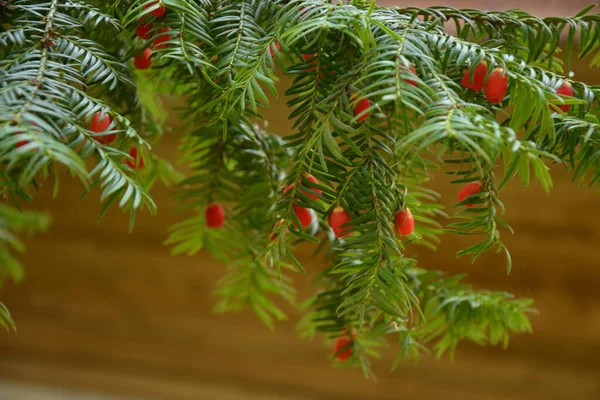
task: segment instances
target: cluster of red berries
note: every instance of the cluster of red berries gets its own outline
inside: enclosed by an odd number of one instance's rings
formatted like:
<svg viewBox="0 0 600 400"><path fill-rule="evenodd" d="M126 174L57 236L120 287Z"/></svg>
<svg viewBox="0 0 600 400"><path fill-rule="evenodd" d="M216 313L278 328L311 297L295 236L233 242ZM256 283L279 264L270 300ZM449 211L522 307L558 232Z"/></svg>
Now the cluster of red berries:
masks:
<svg viewBox="0 0 600 400"><path fill-rule="evenodd" d="M501 103L504 99L508 90L509 83L506 75L503 69L499 67L494 69L491 73L487 81L484 80L488 72L488 67L486 62L482 61L475 69L473 73L473 79L471 82L471 70L467 68L462 78L461 84L466 88L476 91L480 91L484 89L486 98L489 102L494 104Z"/></svg>
<svg viewBox="0 0 600 400"><path fill-rule="evenodd" d="M149 68L152 64L151 55L152 57L152 48L145 48L142 52L134 57L134 65L136 69L144 70ZM172 39L168 33L171 29L168 27L160 27L157 31L162 34L155 39L152 43L153 49L160 49L166 46L166 42ZM141 19L138 26L136 27L135 32L137 36L144 40L150 40L150 32L152 29L152 25L147 21ZM163 17L166 12L166 6L160 6L157 8L152 10L147 14L158 18ZM158 1L145 5L145 8L154 7L158 2Z"/></svg>
<svg viewBox="0 0 600 400"><path fill-rule="evenodd" d="M503 101L506 95L509 85L508 78L502 68L495 68L491 73L487 81L484 80L488 72L488 67L486 62L482 61L475 69L473 73L473 79L471 82L471 70L467 68L463 76L461 83L463 87L476 91L480 91L485 88L485 93L487 100L491 103L499 103ZM557 94L570 97L574 97L574 90L570 82L566 81L556 90ZM554 112L559 109L567 113L572 106L569 104L562 104L557 106L552 105L551 108Z"/></svg>
<svg viewBox="0 0 600 400"><path fill-rule="evenodd" d="M328 222L336 237L341 238L348 236L352 233L352 227L348 224L352 219L349 213L342 207L337 206L329 215ZM409 208L402 208L394 217L394 230L397 235L406 236L411 234L414 232L415 224L414 218Z"/></svg>
<svg viewBox="0 0 600 400"><path fill-rule="evenodd" d="M97 112L92 118L90 122L90 130L95 133L104 133L110 126L112 122L110 115L104 115L100 112ZM144 164L144 159L141 155L138 160L138 150L136 146L134 146L130 149L129 154L135 161L128 159L124 162L130 167L136 170L143 168ZM95 140L104 145L111 145L117 138L117 133L109 133L99 136L94 136ZM16 148L20 148L29 144L30 140L21 140L16 143ZM30 125L34 127L38 125L32 122ZM17 132L14 134L19 134L23 132Z"/></svg>
<svg viewBox="0 0 600 400"><path fill-rule="evenodd" d="M508 77L505 73L503 69L499 67L492 70L486 82L485 78L488 73L488 66L485 60L475 67L471 81L471 69L467 68L462 78L461 83L463 87L476 91L480 91L484 90L486 98L490 103L497 104L502 102L506 96L509 85ZM371 107L371 103L368 98L358 98L355 94L350 99L354 104L354 113L360 123L370 116L369 108ZM574 90L570 82L566 81L556 90L556 93L563 96L574 97ZM567 113L571 107L570 103L560 105L551 105L551 110L556 111L559 109ZM405 81L413 86L417 86L417 82L413 80L407 79ZM414 67L411 65L407 66L412 74L417 75ZM303 58L307 60L314 56L309 54L303 54Z"/></svg>
<svg viewBox="0 0 600 400"><path fill-rule="evenodd" d="M95 133L103 133L108 129L112 122L110 115L104 115L98 111L92 118L90 125L90 130ZM129 156L134 160L126 159L125 162L130 168L138 170L144 167L144 160L143 156L138 157L138 150L136 146L132 146L129 152ZM117 138L116 133L110 133L99 136L95 136L94 139L104 145L112 144Z"/></svg>

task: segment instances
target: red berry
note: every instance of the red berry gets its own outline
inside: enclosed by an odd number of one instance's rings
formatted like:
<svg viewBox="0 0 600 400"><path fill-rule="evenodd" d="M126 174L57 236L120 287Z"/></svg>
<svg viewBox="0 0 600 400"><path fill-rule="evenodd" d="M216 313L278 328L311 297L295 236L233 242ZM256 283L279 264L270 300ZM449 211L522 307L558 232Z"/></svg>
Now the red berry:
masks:
<svg viewBox="0 0 600 400"><path fill-rule="evenodd" d="M309 209L296 205L293 206L296 215L301 223L302 227L305 228L312 223L312 215Z"/></svg>
<svg viewBox="0 0 600 400"><path fill-rule="evenodd" d="M574 97L574 90L570 82L566 81L556 90L556 94L570 97ZM561 105L556 105L559 109L566 113L571 108L571 104L559 104ZM552 109L556 110L555 108Z"/></svg>
<svg viewBox="0 0 600 400"><path fill-rule="evenodd" d="M158 37L153 41L153 45L155 49L161 49L165 47L166 46L165 42L167 42L171 40L171 36L169 34L165 34ZM171 30L169 27L163 27L158 29L158 33L163 33L167 32Z"/></svg>
<svg viewBox="0 0 600 400"><path fill-rule="evenodd" d="M271 57L275 56L275 47L278 52L280 49L280 45L279 43L275 41L269 48L269 52L271 56Z"/></svg>
<svg viewBox="0 0 600 400"><path fill-rule="evenodd" d="M369 112L363 112L370 108L371 104L368 98L360 98L354 107L354 114L358 117L358 121L362 121L368 118L370 114Z"/></svg>
<svg viewBox="0 0 600 400"><path fill-rule="evenodd" d="M492 72L485 86L485 93L487 100L491 103L499 103L503 101L506 95L508 88L509 83L508 78L504 73L503 68L495 68Z"/></svg>
<svg viewBox="0 0 600 400"><path fill-rule="evenodd" d="M224 225L225 213L224 209L222 205L218 203L213 203L208 206L205 211L205 219L207 227L212 228L220 228Z"/></svg>
<svg viewBox="0 0 600 400"><path fill-rule="evenodd" d="M395 215L395 230L396 234L399 234L405 236L413 233L414 229L414 218L409 208L405 208Z"/></svg>
<svg viewBox="0 0 600 400"><path fill-rule="evenodd" d="M134 146L130 149L129 153L129 157L130 156L134 159L132 160L130 159L126 159L125 162L128 166L136 170L142 169L144 166L144 160L143 156L140 156L138 161L138 150L136 146Z"/></svg>
<svg viewBox="0 0 600 400"><path fill-rule="evenodd" d="M302 58L306 61L310 60L316 57L316 54L302 54ZM309 63L312 65L312 66L305 69L305 71L309 71L316 70L316 60L314 60Z"/></svg>
<svg viewBox="0 0 600 400"><path fill-rule="evenodd" d="M95 133L101 133L107 130L113 119L108 115L103 115L99 112L93 116L90 125L90 130ZM109 144L113 143L116 139L116 134L108 134L110 135L96 136L93 138L101 144Z"/></svg>
<svg viewBox="0 0 600 400"><path fill-rule="evenodd" d="M28 140L24 140L22 141L18 141L15 146L18 148L25 146L30 143L29 142ZM23 132L17 132L14 134L18 134Z"/></svg>
<svg viewBox="0 0 600 400"><path fill-rule="evenodd" d="M409 70L412 74L416 76L417 74L416 70L413 65L409 65ZM404 80L409 84L415 86L415 87L419 85L418 84L416 81L408 79Z"/></svg>
<svg viewBox="0 0 600 400"><path fill-rule="evenodd" d="M470 196L481 192L483 187L482 183L479 180L474 182L470 182L465 185L459 192L457 198L462 203L466 198ZM466 207L470 208L473 207L473 204L466 204Z"/></svg>
<svg viewBox="0 0 600 400"><path fill-rule="evenodd" d="M148 13L156 17L161 17L165 14L166 10L166 6L161 6ZM146 9L151 7L158 3L159 3L159 1L155 1L155 2L149 4L143 7L146 8Z"/></svg>
<svg viewBox="0 0 600 400"><path fill-rule="evenodd" d="M319 182L317 178L310 174L306 174L306 179L315 184L319 184ZM318 197L314 194L306 192L302 192L314 200L318 200ZM321 193L322 195L322 190L316 188L311 186L309 186L311 190L315 192L320 195Z"/></svg>
<svg viewBox="0 0 600 400"><path fill-rule="evenodd" d="M23 141L18 141L15 145L16 148L19 148L27 145L31 142L28 140L21 140ZM31 126L34 127L38 127L36 126L38 125L33 122L31 122ZM24 132L14 132L14 135L22 134ZM38 148L36 146L36 148L34 150Z"/></svg>
<svg viewBox="0 0 600 400"><path fill-rule="evenodd" d="M329 224L333 231L336 237L340 238L348 236L352 233L349 226L341 227L342 225L346 224L351 221L351 218L347 211L346 211L341 207L336 207L331 213L328 220Z"/></svg>
<svg viewBox="0 0 600 400"><path fill-rule="evenodd" d="M151 58L152 52L150 48L145 48L143 52L139 54L134 57L134 65L136 69L144 70L149 68L152 64L152 62Z"/></svg>
<svg viewBox="0 0 600 400"><path fill-rule="evenodd" d="M486 61L482 61L475 69L473 78L473 82L471 84L470 78L471 70L467 69L464 74L461 83L463 87L477 91L482 91L484 84L484 80L488 70Z"/></svg>
<svg viewBox="0 0 600 400"><path fill-rule="evenodd" d="M23 141L18 141L15 145L16 148L19 148L25 146L31 142L28 140L21 140ZM15 132L14 135L22 134L24 132Z"/></svg>
<svg viewBox="0 0 600 400"><path fill-rule="evenodd" d="M319 184L319 182L317 178L310 174L306 174L306 179L312 182L312 183ZM302 193L306 195L315 200L318 200L318 198L315 194L302 191ZM294 187L294 184L290 184L283 189L283 192L286 193ZM318 194L322 194L322 190L312 187L310 187L311 189L312 190Z"/></svg>
<svg viewBox="0 0 600 400"><path fill-rule="evenodd" d="M286 193L290 190L296 185L292 183L293 184L291 184L287 186L283 189L283 192Z"/></svg>
<svg viewBox="0 0 600 400"><path fill-rule="evenodd" d="M336 358L341 361L345 361L351 356L352 352L352 341L349 337L343 336L337 338L334 347L333 351Z"/></svg>
<svg viewBox="0 0 600 400"><path fill-rule="evenodd" d="M136 28L135 31L136 35L142 39L147 40L151 39L150 38L150 34L149 34L152 28L152 24L144 24L140 18L139 22L138 20L139 24Z"/></svg>

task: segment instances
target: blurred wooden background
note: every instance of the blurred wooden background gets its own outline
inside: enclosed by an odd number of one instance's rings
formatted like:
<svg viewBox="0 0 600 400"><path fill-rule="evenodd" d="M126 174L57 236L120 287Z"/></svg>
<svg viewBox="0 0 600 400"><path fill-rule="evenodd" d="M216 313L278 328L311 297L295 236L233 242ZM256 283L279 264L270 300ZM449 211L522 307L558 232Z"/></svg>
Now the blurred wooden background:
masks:
<svg viewBox="0 0 600 400"><path fill-rule="evenodd" d="M380 382L365 381L359 371L338 371L329 367L330 348L319 339L308 341L298 339L294 329L299 313L288 308L291 318L271 334L250 312L227 316L211 314L213 285L225 269L203 253L193 258L169 256L169 249L162 245L170 225L178 220L167 188L157 186L153 193L160 210L157 216L140 215L134 233L127 234L127 217L113 209L99 225L95 221L100 207L96 196L77 202L82 190L80 183L66 179L57 199L51 199L51 182L46 183L32 207L52 212L55 220L49 232L27 242L28 251L22 260L27 267L25 283L2 287L0 298L12 311L20 333L0 335L0 400L44 399L39 391L23 394L30 383L54 387L48 398L56 399L106 398L67 394L74 390L148 399L298 400L321 399L460 399L464 400L553 399L600 399L600 219L600 196L595 191L574 186L561 167L554 168L555 188L549 197L534 183L527 189L513 183L501 194L507 209L507 218L517 235L504 234L514 260L513 272L506 276L503 255L488 254L472 266L467 259L455 259L455 253L465 242L448 234L438 252L420 250L421 265L428 268L470 273L469 281L479 287L504 290L534 298L540 315L533 316L534 335L513 337L509 350L462 345L454 362L423 357L417 366L405 364L392 374L388 370L398 350L395 345L384 351L384 359L373 363ZM310 274L296 277L300 299L310 294L311 273L323 268L320 260L310 259L310 245L297 251ZM283 102L277 102L268 114L272 128L284 134L290 131ZM441 173L431 185L443 193L446 206L453 204L456 187L450 187ZM176 128L156 152L175 160ZM575 67L579 79L598 84L597 72L580 65ZM584 2L570 2L570 12L582 8ZM471 2L462 6L485 7L491 2ZM177 127L177 115L170 115L170 125ZM557 8L551 14L567 13Z"/></svg>

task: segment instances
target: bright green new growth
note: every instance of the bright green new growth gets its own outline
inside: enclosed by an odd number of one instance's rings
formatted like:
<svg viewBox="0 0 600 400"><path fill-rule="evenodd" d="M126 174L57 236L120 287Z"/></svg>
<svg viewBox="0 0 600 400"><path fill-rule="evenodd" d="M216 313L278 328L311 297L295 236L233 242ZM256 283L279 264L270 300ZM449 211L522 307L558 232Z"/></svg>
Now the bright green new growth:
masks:
<svg viewBox="0 0 600 400"><path fill-rule="evenodd" d="M351 331L357 333L347 365L360 365L369 376L369 360L387 337L401 341L400 361L432 348L436 354L453 353L460 340L507 345L510 332L530 332L531 301L514 299L508 294L474 290L457 278L424 269L403 254L406 247L420 244L434 249L442 232L475 235L482 241L458 253L476 258L488 249L505 252L510 269L510 256L499 235L511 227L499 217L504 209L498 195L508 180L518 176L526 186L532 174L548 192L552 184L547 161L566 163L576 181L597 185L600 178L600 137L597 104L600 89L570 79L570 59L592 55L592 65L600 64L600 15L588 15L592 6L572 18L537 18L519 11L491 12L434 7L425 9L379 7L367 0L332 2L312 0L165 0L147 9L155 1L23 1L9 1L1 10L3 26L0 36L0 137L1 189L7 199L17 205L27 200L34 185L62 165L92 187L99 185L107 207L116 202L133 216L139 207L155 208L146 190L157 174L170 177L169 166L146 152L162 131L148 111L155 107L137 93L147 93L149 86L186 97L186 106L180 115L187 122L180 149L192 173L179 184L176 194L182 205L198 214L173 227L169 242L177 253L193 254L204 247L229 266L229 272L218 284L218 313L250 307L268 327L287 316L276 304L277 297L295 305L295 294L289 274L305 270L292 253L294 243L314 241L332 264L318 276L319 290L306 304L307 312L300 325L305 335L322 332L330 339ZM450 164L457 191L465 183L480 180L485 190L468 200L473 209L457 203L452 222L442 227L439 195L426 187L432 171L442 163ZM494 106L483 95L459 86L466 67L472 70L482 61L505 70L510 82L508 98ZM268 93L277 96L275 81L285 73L294 78L286 93L295 131L278 136L263 130L260 111L269 107ZM129 60L160 35L158 26L170 27L168 45L153 52L151 78L131 73ZM119 138L113 146L100 144L89 130L89 121L96 112L110 113ZM327 226L327 216L338 205L351 214L353 235L336 240ZM416 232L399 241L394 232L393 217L402 207L409 207L416 219ZM207 230L202 211L210 202L222 202L228 210L224 229ZM142 149L150 168L138 174L125 165L128 150L133 143ZM301 230L293 205L311 208L319 218L306 230ZM154 26L148 43L134 36L133 32L142 17ZM352 108L360 98L370 99L369 118L360 123ZM558 97L555 91L568 77L577 98ZM168 13L160 19L148 18L147 12L164 4ZM572 104L569 113L554 110L553 104ZM456 34L445 33L444 22L454 22ZM89 173L83 161L93 159L97 166ZM307 172L319 179L318 186L306 181ZM560 46L563 32L567 38L562 56ZM0 308L0 322L9 320ZM502 161L505 170L494 168Z"/></svg>

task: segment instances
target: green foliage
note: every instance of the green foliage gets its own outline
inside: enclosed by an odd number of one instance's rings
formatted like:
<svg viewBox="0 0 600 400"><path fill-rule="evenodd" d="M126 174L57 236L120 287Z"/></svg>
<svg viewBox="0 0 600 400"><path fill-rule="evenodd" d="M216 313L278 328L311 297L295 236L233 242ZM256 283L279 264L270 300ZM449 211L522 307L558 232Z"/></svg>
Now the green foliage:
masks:
<svg viewBox="0 0 600 400"><path fill-rule="evenodd" d="M506 345L510 333L530 332L531 300L471 288L456 278L418 268L417 261L404 255L408 246L419 245L435 249L442 233L476 236L480 241L457 253L475 258L489 250L504 251L510 271L511 257L500 236L512 230L502 216L501 190L516 176L527 186L533 176L547 192L552 186L550 163L565 163L576 182L600 187L600 139L597 102L600 88L572 80L571 59L591 56L593 65L600 64L600 17L589 7L574 17L537 18L521 11L492 12L435 7L385 8L366 0L339 2L306 0L122 0L107 5L99 1L67 2L18 0L1 12L4 23L0 38L0 157L2 190L14 204L28 200L31 187L62 164L74 175L101 187L101 198L132 212L142 207L155 208L146 190L159 178L179 182L175 194L185 215L167 240L175 254L195 254L204 247L227 266L229 272L218 284L216 312L251 308L268 327L286 317L277 301L295 303L290 273L308 271L293 254L295 244L313 241L332 265L319 274L317 294L306 302L306 314L300 326L304 334L325 333L328 339L351 334L352 356L340 366L359 366L370 377L370 361L387 337L398 338L402 347L398 362L431 349L438 355L453 354L460 340ZM186 97L180 151L191 173L182 179L165 163L150 157L147 149L161 137L159 104L148 98L158 90ZM510 83L504 101L492 105L482 93L463 88L460 81L467 68L473 69L483 61L489 66L486 80L494 68L502 68ZM433 171L443 165L456 187L479 180L484 190L453 206L449 224L437 193L426 187ZM294 131L280 136L270 133L261 113L278 94L275 82L284 73L294 80L285 92ZM110 113L119 139L113 147L97 142L88 121L98 111ZM351 235L338 240L327 225L328 215L338 206L349 212ZM135 76L127 66L131 57L147 47L153 48L151 74ZM222 229L208 229L204 216L206 206L217 201L225 206L227 218ZM153 166L139 175L124 164L131 144L138 146ZM394 216L407 207L415 217L416 231L404 237L396 236ZM149 41L134 37L133 31L140 23L151 24ZM310 208L312 223L302 230L297 207ZM557 95L555 90L568 80L576 91L573 98ZM166 5L166 15L157 19L147 13ZM151 41L168 34L164 47L156 49ZM97 166L88 174L83 161L93 157ZM368 108L357 115L354 107L367 99ZM456 36L444 31L446 22L454 22ZM570 105L570 111L561 111L557 105Z"/></svg>
<svg viewBox="0 0 600 400"><path fill-rule="evenodd" d="M2 12L6 22L0 34L0 162L5 170L1 178L2 190L8 193L13 202L27 201L29 190L61 165L86 183L86 193L96 186L101 188L101 198L105 203L104 210L117 200L120 207L131 212L132 220L136 210L144 206L153 211L155 206L139 178L125 163L130 146L147 147L147 142L134 130L141 128L140 117L145 112L139 102L133 74L118 52L124 44L114 37L122 33L120 22L87 2L64 2L56 0L43 2L23 1L10 2ZM95 133L90 130L90 120L95 113L109 114L113 121L110 128L119 138L116 147L103 144L99 138L106 133ZM93 159L96 165L89 173L84 163L88 159Z"/></svg>

